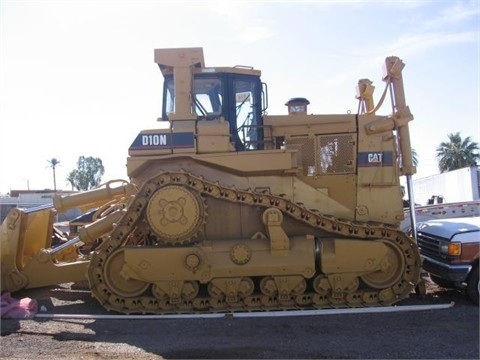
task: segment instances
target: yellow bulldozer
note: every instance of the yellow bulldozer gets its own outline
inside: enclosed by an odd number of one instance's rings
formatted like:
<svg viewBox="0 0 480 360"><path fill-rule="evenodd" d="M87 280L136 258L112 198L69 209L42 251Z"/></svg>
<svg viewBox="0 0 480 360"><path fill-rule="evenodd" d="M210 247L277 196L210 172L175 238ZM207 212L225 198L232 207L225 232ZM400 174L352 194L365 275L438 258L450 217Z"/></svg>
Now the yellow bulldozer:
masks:
<svg viewBox="0 0 480 360"><path fill-rule="evenodd" d="M372 81L363 78L357 84L358 113L318 115L308 113L309 100L294 97L287 102L288 115L267 115L268 95L259 70L247 66L206 67L202 48L155 49L154 57L164 77L162 114L157 127L141 131L132 142L127 160L128 182L56 198L51 206L31 209L12 209L1 226L1 292L86 280L92 294L105 309L117 312L149 314L280 310L290 309L387 306L406 298L420 281L421 260L415 240L400 230L399 225L404 217L400 177L414 174L408 125L413 118L405 101L402 74L404 63L397 57L386 57L384 68L385 90L378 104L374 106ZM74 207L96 210L96 216L74 236L59 245L52 246L55 213ZM393 112L382 117L376 114L389 92ZM93 242L99 243L87 253L78 250Z"/></svg>

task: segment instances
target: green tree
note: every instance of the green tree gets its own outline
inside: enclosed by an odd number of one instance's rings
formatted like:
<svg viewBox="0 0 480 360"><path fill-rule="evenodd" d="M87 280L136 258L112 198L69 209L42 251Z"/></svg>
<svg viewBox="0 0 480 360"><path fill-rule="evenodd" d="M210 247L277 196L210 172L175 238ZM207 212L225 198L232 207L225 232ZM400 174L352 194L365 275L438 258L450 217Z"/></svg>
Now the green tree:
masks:
<svg viewBox="0 0 480 360"><path fill-rule="evenodd" d="M413 166L417 167L418 165L418 155L415 149L412 148L411 150L412 162ZM403 161L401 157L400 162L402 165L403 163Z"/></svg>
<svg viewBox="0 0 480 360"><path fill-rule="evenodd" d="M102 175L104 174L104 168L101 159L92 157L88 157L80 156L77 162L77 168L68 174L67 180L71 185L73 190L74 187L78 190L88 190L96 187L100 184Z"/></svg>
<svg viewBox="0 0 480 360"><path fill-rule="evenodd" d="M74 190L75 186L75 171L72 171L72 173L71 171L66 179L67 181L71 186L71 189Z"/></svg>
<svg viewBox="0 0 480 360"><path fill-rule="evenodd" d="M54 191L56 191L56 165L57 167L60 163L60 161L58 159L54 158L51 159L46 161L50 164L49 167L51 167L53 171L53 177L54 187Z"/></svg>
<svg viewBox="0 0 480 360"><path fill-rule="evenodd" d="M476 166L477 162L480 158L480 154L478 153L479 147L477 143L472 141L470 137L462 138L459 132L448 134L449 141L440 143L436 150L437 155L439 170L442 173L470 166Z"/></svg>

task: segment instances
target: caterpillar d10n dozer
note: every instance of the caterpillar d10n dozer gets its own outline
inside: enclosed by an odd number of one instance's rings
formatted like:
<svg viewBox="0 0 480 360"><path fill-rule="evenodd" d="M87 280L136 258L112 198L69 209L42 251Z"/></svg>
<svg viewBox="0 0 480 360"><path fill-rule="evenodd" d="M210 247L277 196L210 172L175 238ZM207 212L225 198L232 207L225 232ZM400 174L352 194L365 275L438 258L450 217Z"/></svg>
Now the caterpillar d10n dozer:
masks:
<svg viewBox="0 0 480 360"><path fill-rule="evenodd" d="M358 114L307 115L308 99L294 98L287 102L288 115L267 115L267 88L260 78L261 72L250 67L205 67L202 48L155 49L155 59L164 77L162 117L157 128L141 131L130 146L127 167L130 183L114 188L98 189L57 199L52 208L32 211L17 209L10 214L2 226L2 291L87 279L92 294L106 309L122 313L175 313L378 306L394 304L408 296L420 280L421 260L415 240L398 229L404 217L400 176L414 174L408 126L413 118L405 102L402 76L403 62L397 57L386 57L384 71L385 91L378 105L374 107L372 82L367 79L359 80L357 88ZM50 248L52 213L63 207L83 206L89 208L100 205L101 215L76 236L58 247ZM388 90L391 94L393 112L386 116L375 115ZM79 255L79 243L101 242L91 253Z"/></svg>

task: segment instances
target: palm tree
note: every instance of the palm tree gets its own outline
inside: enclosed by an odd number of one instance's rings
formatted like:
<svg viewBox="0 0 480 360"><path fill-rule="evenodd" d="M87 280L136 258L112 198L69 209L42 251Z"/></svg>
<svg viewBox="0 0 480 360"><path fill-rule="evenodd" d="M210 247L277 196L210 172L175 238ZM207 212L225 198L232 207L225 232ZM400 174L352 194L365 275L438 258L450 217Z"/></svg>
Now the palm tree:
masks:
<svg viewBox="0 0 480 360"><path fill-rule="evenodd" d="M477 166L477 162L480 158L480 154L478 153L479 147L477 143L472 141L470 137L462 139L459 132L448 134L449 142L441 142L437 148L437 159L439 159L438 167L441 173L447 172L465 167L473 166Z"/></svg>
<svg viewBox="0 0 480 360"><path fill-rule="evenodd" d="M412 164L413 166L418 167L418 163L419 163L418 159L418 155L415 149L413 147L411 150L412 162ZM402 165L403 167L403 161L400 153L400 162Z"/></svg>
<svg viewBox="0 0 480 360"><path fill-rule="evenodd" d="M60 164L60 162L58 159L54 158L51 159L46 161L50 164L50 166L53 171L54 191L56 191L56 166Z"/></svg>

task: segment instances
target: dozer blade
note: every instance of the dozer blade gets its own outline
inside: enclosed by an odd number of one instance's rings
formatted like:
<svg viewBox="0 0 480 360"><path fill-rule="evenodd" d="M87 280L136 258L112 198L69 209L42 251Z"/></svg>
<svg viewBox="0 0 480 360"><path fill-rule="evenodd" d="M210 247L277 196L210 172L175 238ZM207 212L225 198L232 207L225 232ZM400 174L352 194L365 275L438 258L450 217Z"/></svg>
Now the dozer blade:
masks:
<svg viewBox="0 0 480 360"><path fill-rule="evenodd" d="M47 205L29 209L22 209L16 208L11 210L1 226L0 232L1 266L1 291L13 292L22 289L46 286L66 282L73 282L85 280L86 271L89 261L83 260L75 254L63 255L64 259L69 257L70 261L56 261L60 256L52 256L45 250L51 248L53 231L53 225L56 212L51 205Z"/></svg>

